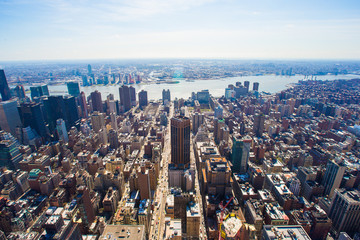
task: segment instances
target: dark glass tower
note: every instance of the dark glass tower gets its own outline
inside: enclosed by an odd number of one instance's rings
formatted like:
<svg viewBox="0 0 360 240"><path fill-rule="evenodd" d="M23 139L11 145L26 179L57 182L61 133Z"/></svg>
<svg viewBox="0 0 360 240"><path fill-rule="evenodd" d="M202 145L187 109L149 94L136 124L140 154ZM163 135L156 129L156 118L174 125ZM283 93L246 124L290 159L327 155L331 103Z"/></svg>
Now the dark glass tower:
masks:
<svg viewBox="0 0 360 240"><path fill-rule="evenodd" d="M75 97L79 96L80 92L79 82L78 84L78 82L68 82L67 85L68 93L73 96Z"/></svg>
<svg viewBox="0 0 360 240"><path fill-rule="evenodd" d="M103 107L102 102L101 93L96 90L96 91L91 93L91 98L93 109L93 111L96 111L103 112Z"/></svg>
<svg viewBox="0 0 360 240"><path fill-rule="evenodd" d="M120 103L123 107L124 108L124 112L126 112L131 109L131 102L130 93L130 89L129 87L124 85L125 86L120 87L119 90L120 99Z"/></svg>
<svg viewBox="0 0 360 240"><path fill-rule="evenodd" d="M20 115L21 120L24 127L30 126L31 128L36 130L36 131L40 136L45 138L46 137L48 132L46 127L44 118L40 103L22 103L18 108Z"/></svg>
<svg viewBox="0 0 360 240"><path fill-rule="evenodd" d="M0 69L0 92L2 100L2 101L6 101L10 99L11 99L11 95L10 91L5 74L4 70Z"/></svg>

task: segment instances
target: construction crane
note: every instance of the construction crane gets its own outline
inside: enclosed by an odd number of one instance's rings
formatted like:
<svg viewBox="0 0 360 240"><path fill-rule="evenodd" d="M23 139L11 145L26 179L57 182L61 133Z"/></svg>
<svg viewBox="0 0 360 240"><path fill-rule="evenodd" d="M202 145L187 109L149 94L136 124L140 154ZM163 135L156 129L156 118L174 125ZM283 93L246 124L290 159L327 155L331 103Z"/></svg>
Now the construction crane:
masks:
<svg viewBox="0 0 360 240"><path fill-rule="evenodd" d="M219 230L218 228L219 232L219 238L217 239L222 240L221 235L221 227L223 220L223 216L225 208L227 207L234 198L235 197L231 197L229 201L227 202L225 206L223 206L222 202L218 205L220 205L220 210L221 210L220 215L220 219Z"/></svg>

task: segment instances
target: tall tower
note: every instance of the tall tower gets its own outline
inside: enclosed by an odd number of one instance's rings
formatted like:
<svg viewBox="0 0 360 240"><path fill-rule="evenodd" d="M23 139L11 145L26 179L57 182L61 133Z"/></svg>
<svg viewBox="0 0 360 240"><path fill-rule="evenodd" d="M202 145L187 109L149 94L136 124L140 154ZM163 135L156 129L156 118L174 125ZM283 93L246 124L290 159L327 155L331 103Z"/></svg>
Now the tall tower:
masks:
<svg viewBox="0 0 360 240"><path fill-rule="evenodd" d="M65 123L63 119L58 119L56 122L56 128L58 135L60 141L60 139L65 143L67 143L69 139L68 136Z"/></svg>
<svg viewBox="0 0 360 240"><path fill-rule="evenodd" d="M55 130L56 124L56 120L60 118L64 119L66 123L68 118L63 96L50 96L44 99L44 107L47 120L47 122L49 125L49 129L51 133Z"/></svg>
<svg viewBox="0 0 360 240"><path fill-rule="evenodd" d="M169 88L168 90L163 89L162 94L163 105L164 105L170 102L171 100L170 92Z"/></svg>
<svg viewBox="0 0 360 240"><path fill-rule="evenodd" d="M323 179L322 184L325 188L324 193L325 195L329 195L329 197L332 197L335 189L339 188L345 172L346 168L342 163L339 164L332 160L330 160L327 164L326 171Z"/></svg>
<svg viewBox="0 0 360 240"><path fill-rule="evenodd" d="M99 132L100 130L101 129L105 127L105 121L104 114L99 112L94 112L91 116L91 121L92 127L95 132Z"/></svg>
<svg viewBox="0 0 360 240"><path fill-rule="evenodd" d="M68 82L67 85L68 93L73 96L76 97L80 94L80 90L79 83L77 82Z"/></svg>
<svg viewBox="0 0 360 240"><path fill-rule="evenodd" d="M148 105L148 100L147 91L142 90L142 92L141 90L138 94L139 103L139 107L141 107L141 108Z"/></svg>
<svg viewBox="0 0 360 240"><path fill-rule="evenodd" d="M6 101L0 102L0 128L10 133L15 136L16 134L16 128L21 126L22 125L17 107L17 101L15 100L10 100Z"/></svg>
<svg viewBox="0 0 360 240"><path fill-rule="evenodd" d="M258 91L259 89L259 83L258 82L254 82L253 85L253 91Z"/></svg>
<svg viewBox="0 0 360 240"><path fill-rule="evenodd" d="M81 92L80 97L80 101L81 115L83 118L87 118L88 116L88 112L87 108L86 97L84 92Z"/></svg>
<svg viewBox="0 0 360 240"><path fill-rule="evenodd" d="M333 223L333 226L336 231L338 236L342 232L347 232L351 236L360 231L360 191L354 189L350 190L342 189L336 189L334 197L331 204L329 216Z"/></svg>
<svg viewBox="0 0 360 240"><path fill-rule="evenodd" d="M23 157L19 149L20 145L18 141L11 134L1 130L0 133L0 166L6 166L10 168L15 170L19 168L19 163L23 158Z"/></svg>
<svg viewBox="0 0 360 240"><path fill-rule="evenodd" d="M190 119L186 117L182 116L178 116L171 119L171 162L180 168L188 168L190 161Z"/></svg>
<svg viewBox="0 0 360 240"><path fill-rule="evenodd" d="M100 92L96 90L96 91L91 93L91 97L93 109L93 111L96 111L103 112L103 108L101 94Z"/></svg>
<svg viewBox="0 0 360 240"><path fill-rule="evenodd" d="M88 75L91 75L92 73L92 68L90 64L88 64Z"/></svg>
<svg viewBox="0 0 360 240"><path fill-rule="evenodd" d="M131 86L129 87L130 95L131 106L136 106L136 92L134 87Z"/></svg>
<svg viewBox="0 0 360 240"><path fill-rule="evenodd" d="M123 106L124 112L126 112L130 110L131 108L130 88L128 86L124 85L123 86L119 88L120 104L121 105Z"/></svg>
<svg viewBox="0 0 360 240"><path fill-rule="evenodd" d="M77 203L78 204L81 217L83 223L85 228L88 230L90 226L95 219L95 215L90 196L88 187L83 186L81 186L76 189L78 193L76 197Z"/></svg>
<svg viewBox="0 0 360 240"><path fill-rule="evenodd" d="M22 103L18 108L20 115L21 121L24 127L26 127L30 126L31 128L36 130L37 134L38 134L43 137L47 137L48 133L47 129L43 115L43 111L42 111L40 103L35 103L31 102L33 103Z"/></svg>
<svg viewBox="0 0 360 240"><path fill-rule="evenodd" d="M199 127L203 124L204 120L204 114L200 114L197 112L196 111L194 115L193 113L192 120L192 128L193 134L196 134L198 130Z"/></svg>
<svg viewBox="0 0 360 240"><path fill-rule="evenodd" d="M244 86L247 90L248 92L249 90L250 82L248 81L244 81Z"/></svg>
<svg viewBox="0 0 360 240"><path fill-rule="evenodd" d="M4 70L0 69L0 92L2 100L2 101L6 101L10 99L11 97L10 89L9 88L5 74Z"/></svg>
<svg viewBox="0 0 360 240"><path fill-rule="evenodd" d="M254 116L253 133L258 137L262 137L262 136L264 129L265 116L262 112L261 114L257 114Z"/></svg>
<svg viewBox="0 0 360 240"><path fill-rule="evenodd" d="M233 167L233 172L240 173L246 173L248 164L250 148L251 147L252 139L249 137L242 138L241 135L235 135L233 138L233 144L232 149L231 160Z"/></svg>

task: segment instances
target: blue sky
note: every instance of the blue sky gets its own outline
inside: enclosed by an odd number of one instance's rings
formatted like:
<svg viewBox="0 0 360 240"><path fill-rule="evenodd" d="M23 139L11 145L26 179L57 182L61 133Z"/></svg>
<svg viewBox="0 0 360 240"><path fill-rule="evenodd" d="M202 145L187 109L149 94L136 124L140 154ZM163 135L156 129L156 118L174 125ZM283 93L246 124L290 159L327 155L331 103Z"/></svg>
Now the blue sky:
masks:
<svg viewBox="0 0 360 240"><path fill-rule="evenodd" d="M303 1L280 0L116 0L0 0L0 61L17 60L78 59L177 58L212 58L235 59L360 59L360 1L322 0Z"/></svg>

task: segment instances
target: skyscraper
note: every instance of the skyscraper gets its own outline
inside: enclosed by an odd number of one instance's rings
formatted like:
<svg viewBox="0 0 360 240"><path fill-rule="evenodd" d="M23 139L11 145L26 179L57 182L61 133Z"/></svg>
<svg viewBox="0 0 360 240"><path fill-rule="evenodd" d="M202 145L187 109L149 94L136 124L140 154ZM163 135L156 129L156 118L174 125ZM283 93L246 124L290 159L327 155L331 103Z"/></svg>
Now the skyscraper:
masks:
<svg viewBox="0 0 360 240"><path fill-rule="evenodd" d="M31 94L31 98L34 99L34 97L49 96L49 92L48 87L47 85L42 85L40 86L34 86L30 87Z"/></svg>
<svg viewBox="0 0 360 240"><path fill-rule="evenodd" d="M5 166L9 168L15 170L19 168L18 163L23 159L22 154L21 154L19 149L20 145L18 141L11 134L4 131L0 131L0 166Z"/></svg>
<svg viewBox="0 0 360 240"><path fill-rule="evenodd" d="M76 198L79 209L82 222L86 230L88 230L90 226L95 219L95 215L90 196L88 187L83 186L79 186L77 189L77 194Z"/></svg>
<svg viewBox="0 0 360 240"><path fill-rule="evenodd" d="M233 138L233 144L232 149L231 160L233 167L233 172L240 173L246 173L248 164L249 156L250 149L252 140L250 137L246 137L242 138L241 135L235 135Z"/></svg>
<svg viewBox="0 0 360 240"><path fill-rule="evenodd" d="M130 90L128 86L124 85L123 86L119 88L120 104L121 105L123 106L124 112L126 112L130 110L131 109L131 105Z"/></svg>
<svg viewBox="0 0 360 240"><path fill-rule="evenodd" d="M80 106L81 110L81 117L86 118L88 117L88 112L87 108L86 97L84 92L81 92L80 96L79 97Z"/></svg>
<svg viewBox="0 0 360 240"><path fill-rule="evenodd" d="M136 106L136 92L134 87L131 86L129 87L130 95L131 106Z"/></svg>
<svg viewBox="0 0 360 240"><path fill-rule="evenodd" d="M182 116L178 116L171 119L171 163L175 164L179 168L187 168L190 163L190 119L186 117Z"/></svg>
<svg viewBox="0 0 360 240"><path fill-rule="evenodd" d="M196 134L198 130L199 127L203 124L204 120L204 114L199 114L197 111L194 115L193 113L192 120L192 130L194 134Z"/></svg>
<svg viewBox="0 0 360 240"><path fill-rule="evenodd" d="M95 132L99 132L104 126L105 128L105 121L104 114L99 112L93 112L91 116L91 121L92 127Z"/></svg>
<svg viewBox="0 0 360 240"><path fill-rule="evenodd" d="M17 85L14 89L14 90L16 97L19 97L17 98L21 99L26 97L25 90L23 86L24 85Z"/></svg>
<svg viewBox="0 0 360 240"><path fill-rule="evenodd" d="M329 197L332 197L334 193L335 189L339 188L345 172L346 168L346 166L341 163L337 163L333 160L330 160L327 164L326 171L323 179L322 184L325 188L324 193L325 195L329 195Z"/></svg>
<svg viewBox="0 0 360 240"><path fill-rule="evenodd" d="M92 103L93 111L96 111L103 112L103 106L102 101L101 94L100 92L96 90L96 91L91 93L91 99Z"/></svg>
<svg viewBox="0 0 360 240"><path fill-rule="evenodd" d="M258 91L259 89L259 83L258 82L254 82L253 85L253 91Z"/></svg>
<svg viewBox="0 0 360 240"><path fill-rule="evenodd" d="M1 129L6 131L10 133L15 136L16 134L16 128L21 126L22 125L17 107L17 101L15 100L10 100L6 101L0 102L0 125Z"/></svg>
<svg viewBox="0 0 360 240"><path fill-rule="evenodd" d="M244 81L244 86L247 90L248 92L249 90L250 82L248 81Z"/></svg>
<svg viewBox="0 0 360 240"><path fill-rule="evenodd" d="M6 101L10 99L11 97L10 89L9 88L5 74L4 70L0 69L0 90L2 101Z"/></svg>
<svg viewBox="0 0 360 240"><path fill-rule="evenodd" d="M66 128L66 125L63 119L58 119L56 122L56 128L59 140L61 140L66 143L67 143L69 139L68 136Z"/></svg>
<svg viewBox="0 0 360 240"><path fill-rule="evenodd" d="M147 91L142 90L142 92L141 90L138 94L139 102L139 106L140 108L144 107L148 105L148 102Z"/></svg>
<svg viewBox="0 0 360 240"><path fill-rule="evenodd" d="M77 106L76 101L74 96L65 96L64 98L64 102L66 110L66 113L67 119L64 119L66 123L67 128L69 129L73 126L75 125L76 121L80 120L79 119L78 109Z"/></svg>
<svg viewBox="0 0 360 240"><path fill-rule="evenodd" d="M92 73L92 68L90 64L88 64L88 75L91 75Z"/></svg>
<svg viewBox="0 0 360 240"><path fill-rule="evenodd" d="M170 102L171 100L170 92L169 88L168 90L163 89L162 93L162 97L163 103L164 105Z"/></svg>
<svg viewBox="0 0 360 240"><path fill-rule="evenodd" d="M352 236L356 233L360 231L360 191L354 189L350 190L342 189L336 189L334 192L335 194L331 204L329 216L333 223L333 226L338 236L341 232L345 232Z"/></svg>
<svg viewBox="0 0 360 240"><path fill-rule="evenodd" d="M38 134L42 137L47 137L48 132L47 129L45 122L44 116L42 111L40 103L35 103L31 102L33 103L22 103L18 108L21 120L23 126L26 127L30 126L32 129L36 130L37 134Z"/></svg>
<svg viewBox="0 0 360 240"><path fill-rule="evenodd" d="M76 97L80 94L80 90L79 83L77 82L68 82L67 85L68 93L73 96Z"/></svg>
<svg viewBox="0 0 360 240"><path fill-rule="evenodd" d="M261 114L257 114L254 116L253 133L258 137L262 137L263 132L264 130L264 126L265 116L262 112Z"/></svg>

